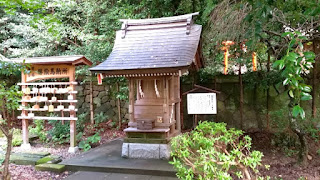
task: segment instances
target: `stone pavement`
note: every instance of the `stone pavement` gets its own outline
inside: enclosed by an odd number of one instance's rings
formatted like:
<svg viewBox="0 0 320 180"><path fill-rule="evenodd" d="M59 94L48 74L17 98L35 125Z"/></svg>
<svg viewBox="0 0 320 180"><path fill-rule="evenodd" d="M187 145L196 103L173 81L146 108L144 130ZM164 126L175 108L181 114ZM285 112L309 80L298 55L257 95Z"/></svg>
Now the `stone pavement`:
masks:
<svg viewBox="0 0 320 180"><path fill-rule="evenodd" d="M64 164L67 170L74 171L87 171L102 172L109 176L115 176L120 174L113 174L116 173L125 174L146 175L145 178L149 178L152 176L167 176L166 180L171 177L175 177L176 172L173 168L173 166L169 164L167 160L147 159L127 159L121 157L121 152L123 140L121 139L117 139L105 144L90 150L86 152L67 160L62 161L60 164ZM136 177L132 175L133 178Z"/></svg>
<svg viewBox="0 0 320 180"><path fill-rule="evenodd" d="M160 176L145 175L125 174L115 173L97 172L79 171L65 178L65 180L177 180L179 179L174 177Z"/></svg>

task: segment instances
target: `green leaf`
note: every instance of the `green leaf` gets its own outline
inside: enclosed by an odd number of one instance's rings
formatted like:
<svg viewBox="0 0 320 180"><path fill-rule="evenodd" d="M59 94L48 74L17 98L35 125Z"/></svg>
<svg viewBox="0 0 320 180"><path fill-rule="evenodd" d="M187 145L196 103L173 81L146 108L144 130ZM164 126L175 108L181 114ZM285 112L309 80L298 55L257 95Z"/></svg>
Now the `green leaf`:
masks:
<svg viewBox="0 0 320 180"><path fill-rule="evenodd" d="M308 93L303 93L305 92L301 93L302 94L301 99L301 100L306 101L307 100L311 100L312 98L312 96Z"/></svg>
<svg viewBox="0 0 320 180"><path fill-rule="evenodd" d="M298 105L297 105L293 107L292 114L295 118L296 117L300 114L301 118L304 119L305 115L305 113L303 109Z"/></svg>
<svg viewBox="0 0 320 180"><path fill-rule="evenodd" d="M286 78L283 82L284 87L286 84L287 86L289 82L289 78Z"/></svg>
<svg viewBox="0 0 320 180"><path fill-rule="evenodd" d="M309 93L310 92L312 91L312 88L309 86L306 85L302 87L302 90Z"/></svg>
<svg viewBox="0 0 320 180"><path fill-rule="evenodd" d="M273 63L273 67L277 68L278 66L279 70L280 70L284 68L284 60L278 60Z"/></svg>
<svg viewBox="0 0 320 180"><path fill-rule="evenodd" d="M292 32L286 32L282 34L281 37L284 37L289 35L290 37L294 37L293 36Z"/></svg>
<svg viewBox="0 0 320 180"><path fill-rule="evenodd" d="M312 52L305 52L303 53L305 58L308 59L314 59L315 58L315 54Z"/></svg>
<svg viewBox="0 0 320 180"><path fill-rule="evenodd" d="M287 57L290 61L294 61L299 57L296 53L292 52L290 52Z"/></svg>
<svg viewBox="0 0 320 180"><path fill-rule="evenodd" d="M291 89L289 92L290 97L292 97L293 99L294 95L292 90Z"/></svg>

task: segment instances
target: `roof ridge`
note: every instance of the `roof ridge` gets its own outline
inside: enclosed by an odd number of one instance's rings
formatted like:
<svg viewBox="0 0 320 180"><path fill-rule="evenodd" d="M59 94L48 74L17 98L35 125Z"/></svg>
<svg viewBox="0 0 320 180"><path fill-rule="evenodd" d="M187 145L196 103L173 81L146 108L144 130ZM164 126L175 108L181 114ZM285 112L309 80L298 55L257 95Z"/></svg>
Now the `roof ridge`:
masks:
<svg viewBox="0 0 320 180"><path fill-rule="evenodd" d="M125 23L129 26L140 25L146 25L161 24L170 23L186 21L194 16L199 15L199 12L194 12L196 13L192 13L183 15L168 17L157 18L141 19L120 19L121 22Z"/></svg>

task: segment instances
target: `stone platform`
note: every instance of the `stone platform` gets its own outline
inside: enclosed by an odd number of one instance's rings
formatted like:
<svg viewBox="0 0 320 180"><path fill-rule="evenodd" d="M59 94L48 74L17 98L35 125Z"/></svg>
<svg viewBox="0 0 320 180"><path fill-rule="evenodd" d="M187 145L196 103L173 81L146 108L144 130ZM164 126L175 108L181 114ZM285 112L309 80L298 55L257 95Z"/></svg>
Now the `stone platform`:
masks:
<svg viewBox="0 0 320 180"><path fill-rule="evenodd" d="M66 169L72 171L91 171L100 172L115 173L136 174L145 175L164 176L168 176L175 177L176 172L173 168L173 166L168 163L168 160L150 159L130 159L122 158L121 155L123 140L121 139L117 139L93 149L67 160L65 160L60 163L66 165Z"/></svg>
<svg viewBox="0 0 320 180"><path fill-rule="evenodd" d="M166 160L170 159L170 148L168 144L157 144L137 143L123 143L122 148L122 157L127 158L146 159L161 159Z"/></svg>

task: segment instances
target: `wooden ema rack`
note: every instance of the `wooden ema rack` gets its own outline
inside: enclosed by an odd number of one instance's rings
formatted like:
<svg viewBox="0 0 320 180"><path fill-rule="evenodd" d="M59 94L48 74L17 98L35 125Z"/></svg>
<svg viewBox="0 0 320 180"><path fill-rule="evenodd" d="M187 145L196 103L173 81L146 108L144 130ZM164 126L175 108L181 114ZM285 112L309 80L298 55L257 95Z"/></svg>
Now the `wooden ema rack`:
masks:
<svg viewBox="0 0 320 180"><path fill-rule="evenodd" d="M19 118L17 119L39 120L77 120L77 118L75 117L55 117L37 116L28 117L28 112L49 112L48 109L40 108L37 109L33 108L27 108L26 105L27 103L31 103L35 104L40 103L50 103L51 105L59 103L61 104L64 103L68 103L71 105L78 102L77 100L49 100L49 97L48 100L42 101L44 100L22 100L19 102L24 103L24 106L17 109L23 111L22 115L17 117ZM32 88L30 88L30 92L26 94L26 93L23 94L23 98L21 99L24 99L26 95L30 95L35 96L39 95L42 97L47 97L48 94L52 95L59 94L59 95L64 94L74 95L78 92L73 90L64 92L51 92L41 93L39 92L41 88L51 88L49 89L65 86L66 89L68 86L77 84L77 82L56 82L48 83L50 82L45 82L43 83L18 83L18 85L23 86L22 88L23 90L32 86L37 88L38 92L31 92ZM78 110L76 109L70 109L66 108L60 109L54 108L52 112L75 112Z"/></svg>
<svg viewBox="0 0 320 180"><path fill-rule="evenodd" d="M69 152L73 153L77 151L76 142L76 122L77 118L76 114L77 110L75 107L77 102L76 97L75 85L79 84L75 80L75 71L76 66L83 65L91 66L93 64L84 55L70 55L68 56L35 57L15 59L12 61L22 64L28 64L28 73L22 72L21 75L21 83L18 83L21 87L24 94L21 103L21 107L18 109L23 112L18 117L22 122L22 128L23 142L22 147L27 148L31 148L29 141L29 131L28 129L29 121L34 119L43 120L61 120L64 122L66 119L70 124L70 143ZM53 79L57 80L62 78L68 80L65 82L38 82L48 79ZM45 112L48 111L58 114L62 113L60 117L50 117L46 116ZM68 94L68 98L65 100L65 94ZM34 91L30 91L32 87L35 87ZM68 114L67 118L64 113ZM53 99L50 97L56 97Z"/></svg>

